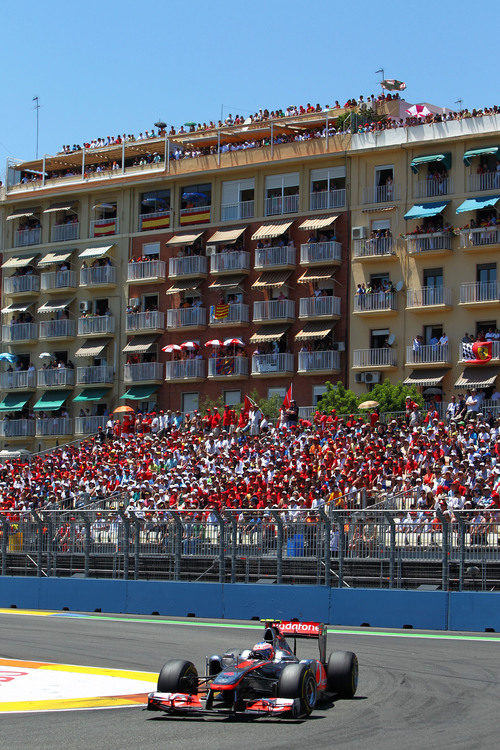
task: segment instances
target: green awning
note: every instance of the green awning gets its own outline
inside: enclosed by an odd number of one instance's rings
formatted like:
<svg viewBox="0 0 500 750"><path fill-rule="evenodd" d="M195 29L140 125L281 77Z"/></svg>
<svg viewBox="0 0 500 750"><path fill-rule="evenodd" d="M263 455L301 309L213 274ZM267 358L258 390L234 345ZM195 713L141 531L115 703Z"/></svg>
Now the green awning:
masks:
<svg viewBox="0 0 500 750"><path fill-rule="evenodd" d="M0 403L0 412L12 412L21 410L27 402L30 397L31 393L9 393L5 395L3 399Z"/></svg>
<svg viewBox="0 0 500 750"><path fill-rule="evenodd" d="M106 396L109 390L109 386L105 387L100 386L95 388L84 388L73 400L74 402L91 401L98 401Z"/></svg>
<svg viewBox="0 0 500 750"><path fill-rule="evenodd" d="M138 400L145 400L151 397L157 390L159 386L151 385L140 385L136 386L133 386L126 391L120 398L123 400L127 399Z"/></svg>
<svg viewBox="0 0 500 750"><path fill-rule="evenodd" d="M500 146L491 146L489 147L484 147L482 148L469 150L465 152L463 157L464 163L468 166L470 166L470 159L477 156L486 155L495 155L500 158Z"/></svg>
<svg viewBox="0 0 500 750"><path fill-rule="evenodd" d="M70 394L70 389L65 391L59 391L55 393L51 391L46 391L36 403L33 408L34 411L56 411L61 407Z"/></svg>
<svg viewBox="0 0 500 750"><path fill-rule="evenodd" d="M465 212L478 210L483 209L489 207L494 207L500 199L500 194L495 196L485 197L477 197L465 200L457 209L456 214Z"/></svg>
<svg viewBox="0 0 500 750"><path fill-rule="evenodd" d="M446 153L441 153L416 157L412 160L411 164L411 168L414 173L418 173L419 167L423 164L431 163L436 162L442 163L448 170L451 168L451 152L444 152Z"/></svg>
<svg viewBox="0 0 500 750"><path fill-rule="evenodd" d="M441 213L446 206L451 202L449 201L436 202L423 204L415 204L404 216L405 219L421 219L435 216Z"/></svg>

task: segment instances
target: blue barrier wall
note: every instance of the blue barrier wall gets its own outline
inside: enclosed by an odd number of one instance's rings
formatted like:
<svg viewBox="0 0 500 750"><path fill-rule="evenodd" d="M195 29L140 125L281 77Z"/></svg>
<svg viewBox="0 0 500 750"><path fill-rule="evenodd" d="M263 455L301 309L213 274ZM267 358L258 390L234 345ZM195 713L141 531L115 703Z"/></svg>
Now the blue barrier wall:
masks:
<svg viewBox="0 0 500 750"><path fill-rule="evenodd" d="M416 629L484 631L488 628L500 633L500 594L477 592L433 592L366 589L330 589L319 586L293 586L175 582L167 581L134 581L95 579L0 577L0 607L7 608L62 610L78 611L141 614L157 614L183 617L193 613L197 617L247 620L268 617L321 621L335 625L357 627L367 624L373 627L403 628L408 625Z"/></svg>

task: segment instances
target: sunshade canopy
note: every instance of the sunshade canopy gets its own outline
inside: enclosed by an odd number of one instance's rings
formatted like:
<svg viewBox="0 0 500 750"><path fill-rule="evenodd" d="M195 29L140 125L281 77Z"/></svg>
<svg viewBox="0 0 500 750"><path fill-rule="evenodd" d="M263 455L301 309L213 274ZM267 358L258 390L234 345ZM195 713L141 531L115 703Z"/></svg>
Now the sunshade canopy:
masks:
<svg viewBox="0 0 500 750"><path fill-rule="evenodd" d="M289 327L289 325L285 325L281 324L281 325L268 326L259 328L250 338L250 343L264 343L278 340L285 334Z"/></svg>
<svg viewBox="0 0 500 750"><path fill-rule="evenodd" d="M2 313L25 312L28 310L32 303L12 303L1 309Z"/></svg>
<svg viewBox="0 0 500 750"><path fill-rule="evenodd" d="M465 200L457 209L456 214L465 212L478 210L483 209L489 207L494 207L500 199L500 195L496 195L494 196L484 197L480 196Z"/></svg>
<svg viewBox="0 0 500 750"><path fill-rule="evenodd" d="M85 342L75 351L75 356L80 357L98 357L103 351L108 344L108 340L102 339L93 339Z"/></svg>
<svg viewBox="0 0 500 750"><path fill-rule="evenodd" d="M71 393L70 389L65 391L59 391L55 393L52 391L46 391L42 396L35 404L33 408L34 411L55 411L59 409Z"/></svg>
<svg viewBox="0 0 500 750"><path fill-rule="evenodd" d="M25 209L20 209L13 212L13 213L6 217L7 221L13 220L21 218L28 218L34 215L36 208L27 208Z"/></svg>
<svg viewBox="0 0 500 750"><path fill-rule="evenodd" d="M5 395L3 399L0 403L0 412L4 412L17 411L21 410L27 402L31 394L24 392L19 393L9 393Z"/></svg>
<svg viewBox="0 0 500 750"><path fill-rule="evenodd" d="M98 401L104 397L109 391L109 387L104 387L100 386L95 388L86 388L81 391L73 400L74 402L91 401Z"/></svg>
<svg viewBox="0 0 500 750"><path fill-rule="evenodd" d="M257 240L261 239L274 238L282 235L289 229L293 222L294 221L280 221L282 222L277 222L261 225L257 231L252 235L251 240Z"/></svg>
<svg viewBox="0 0 500 750"><path fill-rule="evenodd" d="M232 244L242 235L245 230L245 227L239 227L241 228L225 229L221 229L217 231L212 235L208 241L209 244L222 243L228 244Z"/></svg>
<svg viewBox="0 0 500 750"><path fill-rule="evenodd" d="M328 227L332 225L338 217L338 215L331 215L333 216L313 217L309 218L299 225L299 229L306 231L313 231L319 229Z"/></svg>
<svg viewBox="0 0 500 750"><path fill-rule="evenodd" d="M239 286L244 280L245 276L227 276L219 279L215 279L209 286L209 288L215 288L219 289L224 288L234 288Z"/></svg>
<svg viewBox="0 0 500 750"><path fill-rule="evenodd" d="M63 300L54 300L45 302L42 306L38 308L37 313L52 313L60 311L67 308L71 303L74 299L67 299Z"/></svg>
<svg viewBox="0 0 500 750"><path fill-rule="evenodd" d="M252 287L257 288L266 287L271 288L275 288L283 286L290 276L292 271L266 271L260 275L258 279L252 284Z"/></svg>
<svg viewBox="0 0 500 750"><path fill-rule="evenodd" d="M53 204L48 208L43 211L44 214L53 213L60 211L69 211L73 208L73 203L69 202L62 203L57 203Z"/></svg>
<svg viewBox="0 0 500 750"><path fill-rule="evenodd" d="M442 202L437 202L422 204L415 204L404 216L405 219L421 219L435 216L441 213L446 206L451 202L449 201L440 201Z"/></svg>
<svg viewBox="0 0 500 750"><path fill-rule="evenodd" d="M173 236L166 244L171 246L178 245L192 245L198 238L202 236L202 231L197 233L192 233L178 234Z"/></svg>
<svg viewBox="0 0 500 750"><path fill-rule="evenodd" d="M428 369L412 370L403 382L406 385L412 385L426 387L431 387L440 385L443 382L444 374L438 370Z"/></svg>
<svg viewBox="0 0 500 750"><path fill-rule="evenodd" d="M53 264L58 262L62 262L69 259L71 256L73 251L63 250L54 250L56 251L51 251L42 256L38 263L39 268L40 267Z"/></svg>
<svg viewBox="0 0 500 750"><path fill-rule="evenodd" d="M494 385L499 372L498 368L485 367L481 366L473 366L471 367L466 367L461 375L455 383L455 388L485 388Z"/></svg>
<svg viewBox="0 0 500 750"><path fill-rule="evenodd" d="M294 338L298 341L315 340L319 340L324 338L332 331L333 327L331 323L323 322L309 322L304 327Z"/></svg>
<svg viewBox="0 0 500 750"><path fill-rule="evenodd" d="M477 156L486 155L496 155L498 159L500 156L500 146L490 146L476 149L467 150L464 154L463 159L465 164L468 166L470 165L470 159Z"/></svg>
<svg viewBox="0 0 500 750"><path fill-rule="evenodd" d="M31 254L27 255L20 255L12 256L3 262L1 266L3 268L22 268L27 266L33 263L38 254Z"/></svg>
<svg viewBox="0 0 500 750"><path fill-rule="evenodd" d="M123 400L127 399L136 400L141 400L150 398L157 390L159 386L151 385L139 385L130 387L120 398Z"/></svg>
<svg viewBox="0 0 500 750"><path fill-rule="evenodd" d="M336 269L335 267L326 266L321 268L314 268L308 269L298 278L298 283L305 283L317 281L324 280L332 279L335 275Z"/></svg>
<svg viewBox="0 0 500 750"><path fill-rule="evenodd" d="M166 294L169 295L183 292L188 291L192 291L197 290L201 282L195 279L193 280L186 280L184 281L180 280L175 282L171 287L166 290Z"/></svg>
<svg viewBox="0 0 500 750"><path fill-rule="evenodd" d="M131 339L126 345L123 350L124 353L147 353L153 349L158 338L158 336L138 336Z"/></svg>
<svg viewBox="0 0 500 750"><path fill-rule="evenodd" d="M411 168L414 173L418 173L419 167L423 164L433 163L436 162L441 163L449 170L451 167L451 155L450 151L445 153L441 153L435 154L416 157L412 160L411 164Z"/></svg>
<svg viewBox="0 0 500 750"><path fill-rule="evenodd" d="M114 245L109 245L107 246L91 247L84 250L79 254L79 258L93 258L102 257L108 253L112 249Z"/></svg>

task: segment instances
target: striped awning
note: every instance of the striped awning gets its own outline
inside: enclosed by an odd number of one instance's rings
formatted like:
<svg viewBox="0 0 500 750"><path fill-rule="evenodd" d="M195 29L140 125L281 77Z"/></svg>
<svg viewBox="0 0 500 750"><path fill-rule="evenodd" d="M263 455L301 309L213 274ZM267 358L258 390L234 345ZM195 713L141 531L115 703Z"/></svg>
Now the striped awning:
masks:
<svg viewBox="0 0 500 750"><path fill-rule="evenodd" d="M31 254L27 255L20 255L12 256L3 262L1 266L3 268L23 268L27 266L32 264L38 254Z"/></svg>
<svg viewBox="0 0 500 750"><path fill-rule="evenodd" d="M22 312L26 312L33 303L31 302L26 302L22 303L12 303L1 309L1 312L5 314L7 313Z"/></svg>
<svg viewBox="0 0 500 750"><path fill-rule="evenodd" d="M35 208L29 208L25 209L15 210L13 213L6 217L7 221L13 220L21 218L28 218L33 216L36 210Z"/></svg>
<svg viewBox="0 0 500 750"><path fill-rule="evenodd" d="M432 369L415 369L405 379L403 382L404 385L413 385L421 387L434 387L438 386L443 382L444 374L438 370Z"/></svg>
<svg viewBox="0 0 500 750"><path fill-rule="evenodd" d="M93 339L85 342L75 351L75 356L80 357L97 357L101 355L108 343L108 339Z"/></svg>
<svg viewBox="0 0 500 750"><path fill-rule="evenodd" d="M306 231L311 231L331 226L335 222L339 215L331 215L333 216L313 217L309 218L299 225L299 229Z"/></svg>
<svg viewBox="0 0 500 750"><path fill-rule="evenodd" d="M166 244L171 246L178 245L191 245L198 239L202 236L203 232L196 233L189 233L174 235Z"/></svg>
<svg viewBox="0 0 500 750"><path fill-rule="evenodd" d="M297 341L316 340L322 339L328 335L333 330L333 326L331 323L323 322L308 322L300 332L296 334L295 338Z"/></svg>
<svg viewBox="0 0 500 750"><path fill-rule="evenodd" d="M289 325L279 324L280 325L268 326L260 328L251 336L250 341L252 343L262 343L276 341L280 339L285 334L289 328Z"/></svg>
<svg viewBox="0 0 500 750"><path fill-rule="evenodd" d="M181 280L174 283L171 287L166 290L167 295L179 293L189 291L193 291L199 288L200 280L187 280L183 281Z"/></svg>
<svg viewBox="0 0 500 750"><path fill-rule="evenodd" d="M42 256L38 263L38 267L49 265L56 263L61 262L68 260L71 256L73 252L72 250L54 250Z"/></svg>
<svg viewBox="0 0 500 750"><path fill-rule="evenodd" d="M294 221L280 221L282 222L277 222L261 225L257 231L252 235L251 240L255 240L273 238L277 237L285 233L289 229L293 222Z"/></svg>
<svg viewBox="0 0 500 750"><path fill-rule="evenodd" d="M291 275L291 271L266 271L260 275L258 279L252 284L252 287L257 288L275 288L283 286Z"/></svg>
<svg viewBox="0 0 500 750"><path fill-rule="evenodd" d="M234 288L240 286L244 280L245 276L239 275L241 276L229 276L216 279L209 285L209 288L219 289L226 288Z"/></svg>
<svg viewBox="0 0 500 750"><path fill-rule="evenodd" d="M91 247L84 250L80 253L78 257L83 258L95 258L102 257L108 253L115 245L108 245L110 246Z"/></svg>
<svg viewBox="0 0 500 750"><path fill-rule="evenodd" d="M466 367L463 372L455 383L455 388L486 388L494 385L499 372L499 368L484 367L482 366Z"/></svg>
<svg viewBox="0 0 500 750"><path fill-rule="evenodd" d="M43 211L44 214L53 213L60 211L64 211L66 212L71 210L73 206L73 203L67 202L62 203L57 203L53 204L48 208Z"/></svg>
<svg viewBox="0 0 500 750"><path fill-rule="evenodd" d="M126 345L123 350L124 353L146 353L152 350L154 347L159 336L138 336L131 339Z"/></svg>
<svg viewBox="0 0 500 750"><path fill-rule="evenodd" d="M222 229L215 232L206 242L210 244L220 243L233 244L244 232L246 227L239 227L241 228L226 229Z"/></svg>
<svg viewBox="0 0 500 750"><path fill-rule="evenodd" d="M74 298L69 299L48 301L38 308L37 311L39 313L54 313L66 309L73 302Z"/></svg>
<svg viewBox="0 0 500 750"><path fill-rule="evenodd" d="M306 270L298 280L298 283L306 283L331 279L334 277L336 271L335 267L328 266L321 268L311 268Z"/></svg>

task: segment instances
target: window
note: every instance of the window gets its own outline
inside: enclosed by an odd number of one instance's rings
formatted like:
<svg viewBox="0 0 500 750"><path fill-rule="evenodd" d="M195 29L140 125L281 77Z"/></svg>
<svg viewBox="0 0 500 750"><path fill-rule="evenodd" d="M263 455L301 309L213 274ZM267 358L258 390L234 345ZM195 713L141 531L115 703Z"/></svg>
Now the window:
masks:
<svg viewBox="0 0 500 750"><path fill-rule="evenodd" d="M181 409L184 414L188 413L192 413L194 410L199 408L199 392L189 392L187 393L181 393Z"/></svg>
<svg viewBox="0 0 500 750"><path fill-rule="evenodd" d="M158 309L158 294L149 294L147 295L143 295L142 301L143 303L143 311L152 311Z"/></svg>
<svg viewBox="0 0 500 750"><path fill-rule="evenodd" d="M428 325L424 326L423 331L424 344L427 345L433 344L440 339L443 334L443 327L441 323L437 325Z"/></svg>
<svg viewBox="0 0 500 750"><path fill-rule="evenodd" d="M325 169L319 169L311 170L311 182L310 191L311 195L310 210L339 207L345 205L345 183L346 171L345 166L338 166Z"/></svg>
<svg viewBox="0 0 500 750"><path fill-rule="evenodd" d="M383 231L389 229L390 231L391 224L390 220L386 219L382 220L373 220L371 223L371 227L372 231Z"/></svg>
<svg viewBox="0 0 500 750"><path fill-rule="evenodd" d="M375 273L370 275L370 284L372 289L377 288L381 288L381 285L384 283L390 282L390 275L387 273Z"/></svg>
<svg viewBox="0 0 500 750"><path fill-rule="evenodd" d="M252 217L254 216L254 186L255 180L251 177L250 179L229 181L223 182L222 189L221 221L229 221Z"/></svg>
<svg viewBox="0 0 500 750"><path fill-rule="evenodd" d="M491 327L495 331L497 328L497 320L490 320L488 321L479 321L475 323L476 329L476 337L480 332L484 333L487 332Z"/></svg>
<svg viewBox="0 0 500 750"><path fill-rule="evenodd" d="M312 391L313 395L313 406L316 406L320 398L325 394L327 390L327 386L325 385L318 385L313 387Z"/></svg>
<svg viewBox="0 0 500 750"><path fill-rule="evenodd" d="M272 387L268 388L267 396L268 400L274 396L278 395L279 397L284 399L285 396L287 391L287 388L283 387L284 388L278 387Z"/></svg>
<svg viewBox="0 0 500 750"><path fill-rule="evenodd" d="M388 180L393 181L394 177L394 170L392 165L390 166L380 166L375 168L375 187L378 188L385 186L387 184Z"/></svg>
<svg viewBox="0 0 500 750"><path fill-rule="evenodd" d="M441 288L443 285L443 268L435 268L433 269L424 269L423 274L423 286L433 288Z"/></svg>
<svg viewBox="0 0 500 750"><path fill-rule="evenodd" d="M241 390L228 390L224 392L224 405L235 406L241 403Z"/></svg>
<svg viewBox="0 0 500 750"><path fill-rule="evenodd" d="M370 333L370 349L376 349L383 348L384 344L389 336L390 334L389 329L373 329Z"/></svg>
<svg viewBox="0 0 500 750"><path fill-rule="evenodd" d="M484 264L478 264L476 267L476 278L477 282L482 283L496 282L497 278L497 274L496 263L488 263Z"/></svg>
<svg viewBox="0 0 500 750"><path fill-rule="evenodd" d="M158 191L154 191L142 193L140 197L140 214L143 215L170 210L170 190L160 190Z"/></svg>
<svg viewBox="0 0 500 750"><path fill-rule="evenodd" d="M159 241L154 243L146 243L142 245L142 256L148 256L148 260L154 260L159 258L160 250L160 245Z"/></svg>
<svg viewBox="0 0 500 750"><path fill-rule="evenodd" d="M68 359L68 352L66 351L54 351L53 355L53 359L57 362L62 362L67 365Z"/></svg>
<svg viewBox="0 0 500 750"><path fill-rule="evenodd" d="M94 220L102 220L107 219L116 218L117 214L117 202L109 202L105 202L99 203L94 206Z"/></svg>
<svg viewBox="0 0 500 750"><path fill-rule="evenodd" d="M183 187L181 190L181 210L209 206L211 205L211 184L196 184Z"/></svg>
<svg viewBox="0 0 500 750"><path fill-rule="evenodd" d="M298 210L299 187L299 173L290 173L288 174L267 176L265 180L265 215L271 215L293 213Z"/></svg>

